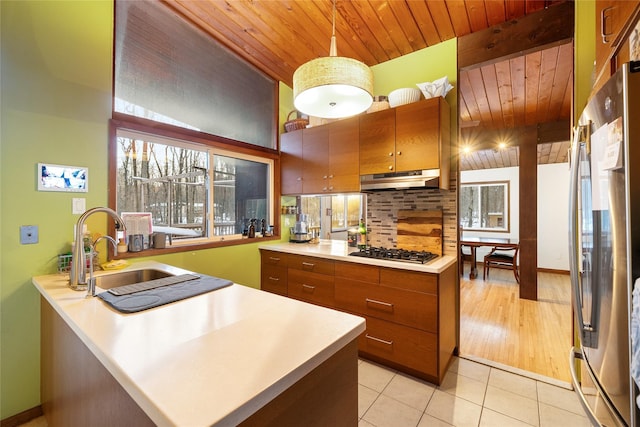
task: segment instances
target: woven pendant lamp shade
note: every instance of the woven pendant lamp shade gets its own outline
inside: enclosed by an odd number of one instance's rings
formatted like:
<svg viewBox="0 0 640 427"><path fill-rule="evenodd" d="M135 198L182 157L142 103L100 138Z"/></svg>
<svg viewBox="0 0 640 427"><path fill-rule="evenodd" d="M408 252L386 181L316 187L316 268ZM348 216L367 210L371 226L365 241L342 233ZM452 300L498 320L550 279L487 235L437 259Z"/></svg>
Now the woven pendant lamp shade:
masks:
<svg viewBox="0 0 640 427"><path fill-rule="evenodd" d="M355 59L337 56L335 28L336 0L333 0L332 33L329 56L314 59L302 65L294 72L293 79L294 105L297 110L310 116L332 119L352 116L361 113L369 108L373 101L373 74L367 65Z"/></svg>
<svg viewBox="0 0 640 427"><path fill-rule="evenodd" d="M356 115L368 109L372 105L373 77L371 70L363 63L351 58L330 56L315 59L308 62L299 67L293 75L294 97L294 105L297 110L308 115L323 118L340 118Z"/></svg>

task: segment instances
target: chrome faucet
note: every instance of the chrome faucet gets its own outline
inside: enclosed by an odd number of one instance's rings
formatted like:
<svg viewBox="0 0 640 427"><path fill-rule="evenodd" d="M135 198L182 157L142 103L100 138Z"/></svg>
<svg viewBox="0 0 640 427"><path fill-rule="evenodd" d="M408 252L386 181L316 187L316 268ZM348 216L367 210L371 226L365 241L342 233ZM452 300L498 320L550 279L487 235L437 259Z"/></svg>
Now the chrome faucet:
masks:
<svg viewBox="0 0 640 427"><path fill-rule="evenodd" d="M84 222L88 217L97 212L105 212L115 220L116 228L124 232L126 229L124 222L112 209L105 207L96 207L88 210L83 213L78 220L75 227L75 238L72 250L72 259L69 282L70 287L75 290L83 290L87 289L86 267L86 261L84 247L83 236ZM99 238L90 249L91 253L89 257L93 258L93 246L97 243ZM93 266L91 260L90 267L91 271Z"/></svg>
<svg viewBox="0 0 640 427"><path fill-rule="evenodd" d="M94 271L93 262L94 256L98 253L95 249L98 242L103 239L106 239L112 243L114 250L114 256L117 256L117 244L116 240L112 237L107 235L102 235L97 238L90 246L89 257L89 278L87 281L87 298L95 296L95 288L96 284L93 275L93 269ZM107 246L108 249L108 243Z"/></svg>

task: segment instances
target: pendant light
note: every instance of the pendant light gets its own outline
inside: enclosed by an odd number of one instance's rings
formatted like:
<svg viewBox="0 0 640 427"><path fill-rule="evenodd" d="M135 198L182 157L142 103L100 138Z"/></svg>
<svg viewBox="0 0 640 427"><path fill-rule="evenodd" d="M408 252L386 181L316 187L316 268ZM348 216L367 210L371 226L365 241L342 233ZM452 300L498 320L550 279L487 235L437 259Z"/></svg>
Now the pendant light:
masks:
<svg viewBox="0 0 640 427"><path fill-rule="evenodd" d="M311 116L323 118L341 118L356 115L368 109L372 105L373 81L373 76L370 69L366 64L351 58L337 56L335 29L336 0L333 0L333 9L332 34L329 56L314 59L302 65L294 72L293 80L294 105L298 111Z"/></svg>

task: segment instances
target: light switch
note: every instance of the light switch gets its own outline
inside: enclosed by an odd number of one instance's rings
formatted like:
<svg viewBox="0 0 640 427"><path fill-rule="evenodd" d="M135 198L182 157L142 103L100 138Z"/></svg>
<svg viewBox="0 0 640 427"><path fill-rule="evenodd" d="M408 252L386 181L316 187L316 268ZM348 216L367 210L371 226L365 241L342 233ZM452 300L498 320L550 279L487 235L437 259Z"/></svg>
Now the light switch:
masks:
<svg viewBox="0 0 640 427"><path fill-rule="evenodd" d="M72 214L81 214L85 212L86 208L86 199L84 198L73 198L72 201Z"/></svg>
<svg viewBox="0 0 640 427"><path fill-rule="evenodd" d="M32 225L26 225L20 227L20 240L21 244L34 244L38 243L38 226Z"/></svg>

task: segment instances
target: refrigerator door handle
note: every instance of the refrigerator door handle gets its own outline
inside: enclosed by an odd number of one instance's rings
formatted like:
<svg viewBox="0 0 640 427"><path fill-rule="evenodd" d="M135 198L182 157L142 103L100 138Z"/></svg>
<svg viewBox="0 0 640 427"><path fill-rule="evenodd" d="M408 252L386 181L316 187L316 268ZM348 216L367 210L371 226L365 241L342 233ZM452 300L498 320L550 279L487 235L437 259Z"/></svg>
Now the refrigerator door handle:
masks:
<svg viewBox="0 0 640 427"><path fill-rule="evenodd" d="M569 198L569 260L572 291L575 305L574 310L576 314L581 340L584 347L597 346L597 334L594 330L594 306L599 303L592 297L598 297L592 293L589 280L583 281L581 275L581 271L591 271L590 258L588 254L579 254L577 248L579 236L578 223L578 209L580 158L581 150L589 150L590 134L590 124L574 128L574 138L572 143ZM591 296L587 302L583 297L585 291ZM583 313L587 313L588 319L586 319ZM590 307L583 306L590 302ZM590 289L583 289L586 285Z"/></svg>
<svg viewBox="0 0 640 427"><path fill-rule="evenodd" d="M578 212L577 208L578 188L578 180L580 157L580 141L581 127L579 126L574 129L574 137L572 145L571 165L570 174L569 210L569 259L571 284L575 306L574 310L576 314L579 328L582 331L584 324L582 311L583 301L580 289L580 264L579 255L577 250L578 234Z"/></svg>
<svg viewBox="0 0 640 427"><path fill-rule="evenodd" d="M582 353L573 346L570 351L569 359L569 363L572 382L575 391L578 396L580 402L586 414L593 426L602 427L602 425L597 418L595 414L589 404L583 392L579 382L578 377L576 370L576 359L584 360L583 359Z"/></svg>

